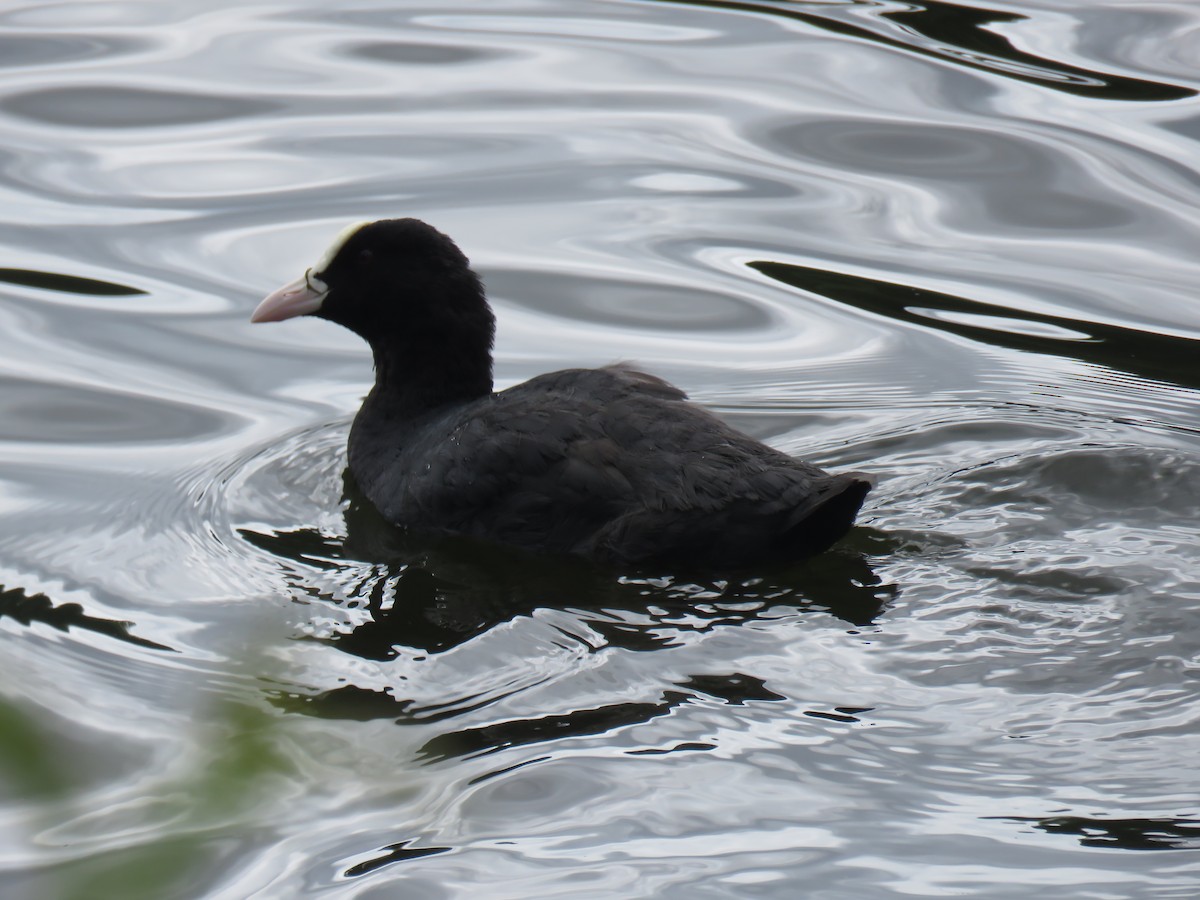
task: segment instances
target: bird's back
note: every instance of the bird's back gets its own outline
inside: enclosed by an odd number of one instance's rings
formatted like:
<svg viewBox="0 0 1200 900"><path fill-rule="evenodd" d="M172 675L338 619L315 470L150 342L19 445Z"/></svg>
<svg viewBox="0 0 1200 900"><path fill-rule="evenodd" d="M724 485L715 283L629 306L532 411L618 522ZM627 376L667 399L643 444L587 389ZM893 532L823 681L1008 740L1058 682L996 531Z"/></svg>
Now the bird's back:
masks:
<svg viewBox="0 0 1200 900"><path fill-rule="evenodd" d="M734 430L663 380L623 367L555 371L496 394L436 412L420 420L387 422L365 405L350 439L350 463L359 486L390 521L415 529L471 535L544 552L572 553L617 563L668 562L738 565L766 560L800 558L825 549L847 532L871 484L867 476L854 473L833 476Z"/></svg>

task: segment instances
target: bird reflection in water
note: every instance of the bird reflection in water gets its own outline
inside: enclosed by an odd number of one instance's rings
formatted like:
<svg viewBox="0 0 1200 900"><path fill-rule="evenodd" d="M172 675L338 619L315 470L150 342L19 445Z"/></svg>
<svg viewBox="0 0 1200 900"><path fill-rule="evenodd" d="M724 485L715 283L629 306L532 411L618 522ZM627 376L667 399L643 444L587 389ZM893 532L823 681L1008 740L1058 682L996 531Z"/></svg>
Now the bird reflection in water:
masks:
<svg viewBox="0 0 1200 900"><path fill-rule="evenodd" d="M870 567L869 556L883 551L887 539L861 525L838 549L796 565L735 573L642 570L618 571L576 558L534 555L483 541L409 534L387 523L355 487L347 471L343 496L344 538L307 528L268 532L241 530L245 540L289 563L289 579L299 602L323 604L354 613L339 628L313 639L355 657L385 663L402 654L423 657L444 653L515 619L550 609L574 618L580 626L563 639L585 635L593 648L650 651L677 646L685 632L702 632L805 611L825 612L856 628L870 626L897 594L897 585L884 584ZM698 674L651 702L612 704L440 735L422 750L424 757L434 759L534 742L555 735L596 733L657 718L698 694L732 704L783 699L757 678L742 673ZM448 699L444 707L422 705L377 687L346 684L327 691L291 693L276 700L291 709L320 717L426 723L453 717L495 701L496 697ZM838 721L853 721L857 709L838 711ZM347 589L330 589L331 576Z"/></svg>

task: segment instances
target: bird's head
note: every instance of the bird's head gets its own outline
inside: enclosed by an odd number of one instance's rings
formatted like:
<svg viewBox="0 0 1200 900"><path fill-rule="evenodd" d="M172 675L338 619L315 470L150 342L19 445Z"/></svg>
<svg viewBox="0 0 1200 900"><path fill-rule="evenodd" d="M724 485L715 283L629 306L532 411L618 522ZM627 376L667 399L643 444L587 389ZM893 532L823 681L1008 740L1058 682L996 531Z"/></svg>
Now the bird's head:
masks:
<svg viewBox="0 0 1200 900"><path fill-rule="evenodd" d="M275 322L307 314L342 324L374 345L379 340L393 340L400 334L424 339L453 338L453 332L487 330L489 350L492 319L480 283L464 255L450 238L421 220L409 218L354 223L341 231L323 254L301 276L268 295L253 312L251 322Z"/></svg>

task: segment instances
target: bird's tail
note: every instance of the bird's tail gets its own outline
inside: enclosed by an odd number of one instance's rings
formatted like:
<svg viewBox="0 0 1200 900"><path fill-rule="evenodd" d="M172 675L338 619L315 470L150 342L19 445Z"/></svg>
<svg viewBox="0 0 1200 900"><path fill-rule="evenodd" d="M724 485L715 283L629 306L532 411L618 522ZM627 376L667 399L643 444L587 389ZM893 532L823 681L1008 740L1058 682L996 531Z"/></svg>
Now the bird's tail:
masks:
<svg viewBox="0 0 1200 900"><path fill-rule="evenodd" d="M824 551L843 537L850 528L867 495L875 484L875 477L858 471L831 476L810 502L795 510L790 527L786 531L786 541L796 557L810 556Z"/></svg>

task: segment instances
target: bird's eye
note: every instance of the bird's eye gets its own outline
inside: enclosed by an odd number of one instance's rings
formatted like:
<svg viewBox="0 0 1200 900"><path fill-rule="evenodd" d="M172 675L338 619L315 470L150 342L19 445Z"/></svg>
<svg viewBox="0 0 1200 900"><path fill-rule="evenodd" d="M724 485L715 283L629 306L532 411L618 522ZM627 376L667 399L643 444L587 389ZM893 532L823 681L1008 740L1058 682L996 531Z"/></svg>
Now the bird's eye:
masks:
<svg viewBox="0 0 1200 900"><path fill-rule="evenodd" d="M359 263L369 263L373 258L373 252L369 249L361 249L358 254L357 259Z"/></svg>

